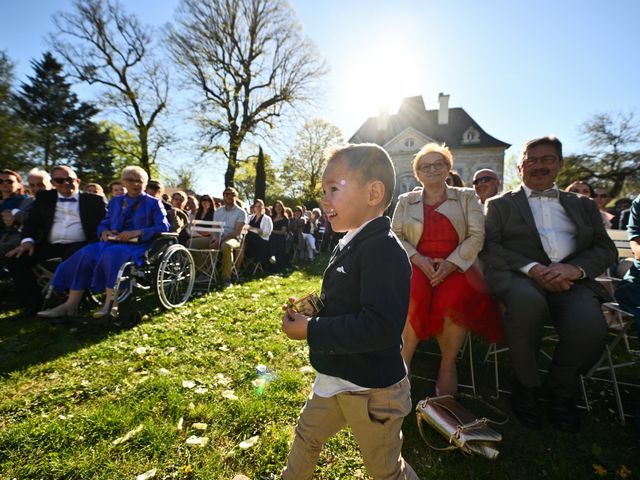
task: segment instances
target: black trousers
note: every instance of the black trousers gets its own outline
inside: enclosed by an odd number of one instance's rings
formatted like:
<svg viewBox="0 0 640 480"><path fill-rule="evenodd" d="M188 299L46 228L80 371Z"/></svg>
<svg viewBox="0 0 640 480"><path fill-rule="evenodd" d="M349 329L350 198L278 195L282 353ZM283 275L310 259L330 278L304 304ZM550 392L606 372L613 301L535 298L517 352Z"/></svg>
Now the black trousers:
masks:
<svg viewBox="0 0 640 480"><path fill-rule="evenodd" d="M42 304L43 300L37 281L32 269L35 265L48 259L60 257L64 260L81 248L87 244L87 242L76 242L67 244L57 243L44 243L36 245L32 256L25 254L18 258L5 258L4 261L14 281L17 303L22 307L38 307Z"/></svg>
<svg viewBox="0 0 640 480"><path fill-rule="evenodd" d="M595 293L588 287L577 281L569 291L555 293L544 290L533 280L523 275L511 279L508 285L504 285L495 292L506 307L504 322L505 337L510 350L515 376L520 383L527 387L537 387L541 385L537 364L543 327L550 324L554 326L559 339L554 351L545 386L552 392L573 395L577 394L578 375L584 373L601 357L605 345L607 329L605 320L601 310L600 302Z"/></svg>

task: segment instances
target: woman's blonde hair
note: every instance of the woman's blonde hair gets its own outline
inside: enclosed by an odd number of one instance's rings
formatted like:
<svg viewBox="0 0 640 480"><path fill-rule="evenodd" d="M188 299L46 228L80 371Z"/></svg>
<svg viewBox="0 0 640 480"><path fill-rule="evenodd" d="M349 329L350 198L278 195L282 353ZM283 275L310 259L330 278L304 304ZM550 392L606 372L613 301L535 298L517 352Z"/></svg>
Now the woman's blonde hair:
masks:
<svg viewBox="0 0 640 480"><path fill-rule="evenodd" d="M440 145L436 143L432 142L431 143L425 144L416 155L414 158L412 166L414 175L418 178L417 171L419 161L426 155L433 152L440 154L448 165L448 171L453 168L453 156L449 148L444 145Z"/></svg>

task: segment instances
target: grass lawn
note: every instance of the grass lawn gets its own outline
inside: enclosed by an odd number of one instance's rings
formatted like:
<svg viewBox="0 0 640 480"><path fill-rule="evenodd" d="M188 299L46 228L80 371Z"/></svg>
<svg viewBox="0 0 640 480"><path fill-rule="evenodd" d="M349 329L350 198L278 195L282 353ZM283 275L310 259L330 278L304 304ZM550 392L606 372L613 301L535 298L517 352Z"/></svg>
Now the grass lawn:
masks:
<svg viewBox="0 0 640 480"><path fill-rule="evenodd" d="M0 479L134 479L139 475L155 469L155 479L231 479L240 472L252 478L279 471L284 466L296 418L309 392L314 376L309 367L307 344L288 340L280 330L281 305L290 294L302 294L319 287L324 258L285 277L267 277L203 296L172 312L149 311L143 322L132 328L90 325L52 326L42 321L21 318L8 302L9 284L0 285ZM640 478L640 439L631 426L616 424L612 400L594 384L595 397L601 398L590 415L582 411L582 432L577 435L563 434L546 425L541 431L531 431L519 426L515 420L496 428L504 436L498 461L430 450L420 439L413 414L406 418L404 454L421 478L456 479L597 479L594 463L607 470L606 478ZM368 479L352 436L344 430L325 446L315 477L319 479ZM486 396L493 389L492 366L481 363L487 346L478 340L474 344L479 385ZM417 355L413 373L432 378L439 360L427 354L429 344ZM413 402L433 393L433 383L414 378ZM495 404L508 412L507 400L502 396ZM257 374L256 366L264 365L269 369L266 376ZM204 437L209 440L204 446L189 444ZM461 378L469 367L460 362ZM619 471L624 464L631 472Z"/></svg>

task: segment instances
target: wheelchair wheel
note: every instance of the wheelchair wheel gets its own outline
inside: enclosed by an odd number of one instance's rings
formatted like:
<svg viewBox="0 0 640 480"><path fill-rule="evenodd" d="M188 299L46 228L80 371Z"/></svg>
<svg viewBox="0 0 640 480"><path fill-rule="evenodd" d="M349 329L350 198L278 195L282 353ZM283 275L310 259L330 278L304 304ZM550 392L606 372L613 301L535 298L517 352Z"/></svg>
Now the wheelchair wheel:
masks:
<svg viewBox="0 0 640 480"><path fill-rule="evenodd" d="M194 261L189 251L183 246L179 244L173 244L164 253L156 272L156 290L158 298L163 307L167 309L171 309L181 306L190 298L195 280L195 266Z"/></svg>

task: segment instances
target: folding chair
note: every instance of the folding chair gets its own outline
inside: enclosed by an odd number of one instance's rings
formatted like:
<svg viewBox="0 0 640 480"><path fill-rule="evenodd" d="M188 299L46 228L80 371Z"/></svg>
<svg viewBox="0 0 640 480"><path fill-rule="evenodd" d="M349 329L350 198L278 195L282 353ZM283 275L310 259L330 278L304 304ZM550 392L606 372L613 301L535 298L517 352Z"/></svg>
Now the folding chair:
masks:
<svg viewBox="0 0 640 480"><path fill-rule="evenodd" d="M232 266L232 270L231 275L235 278L236 282L240 282L240 270L244 260L245 244L246 236L249 229L249 225L245 224L242 230L241 234L240 243L239 247L233 250L234 256Z"/></svg>
<svg viewBox="0 0 640 480"><path fill-rule="evenodd" d="M190 236L187 248L194 258L196 270L196 285L203 286L206 284L206 291L210 291L212 284L217 283L216 263L221 250L212 248L194 248L193 243L195 239L202 238L207 238L210 240L216 237L220 238L224 231L224 222L216 221L198 220L192 219L190 225Z"/></svg>

